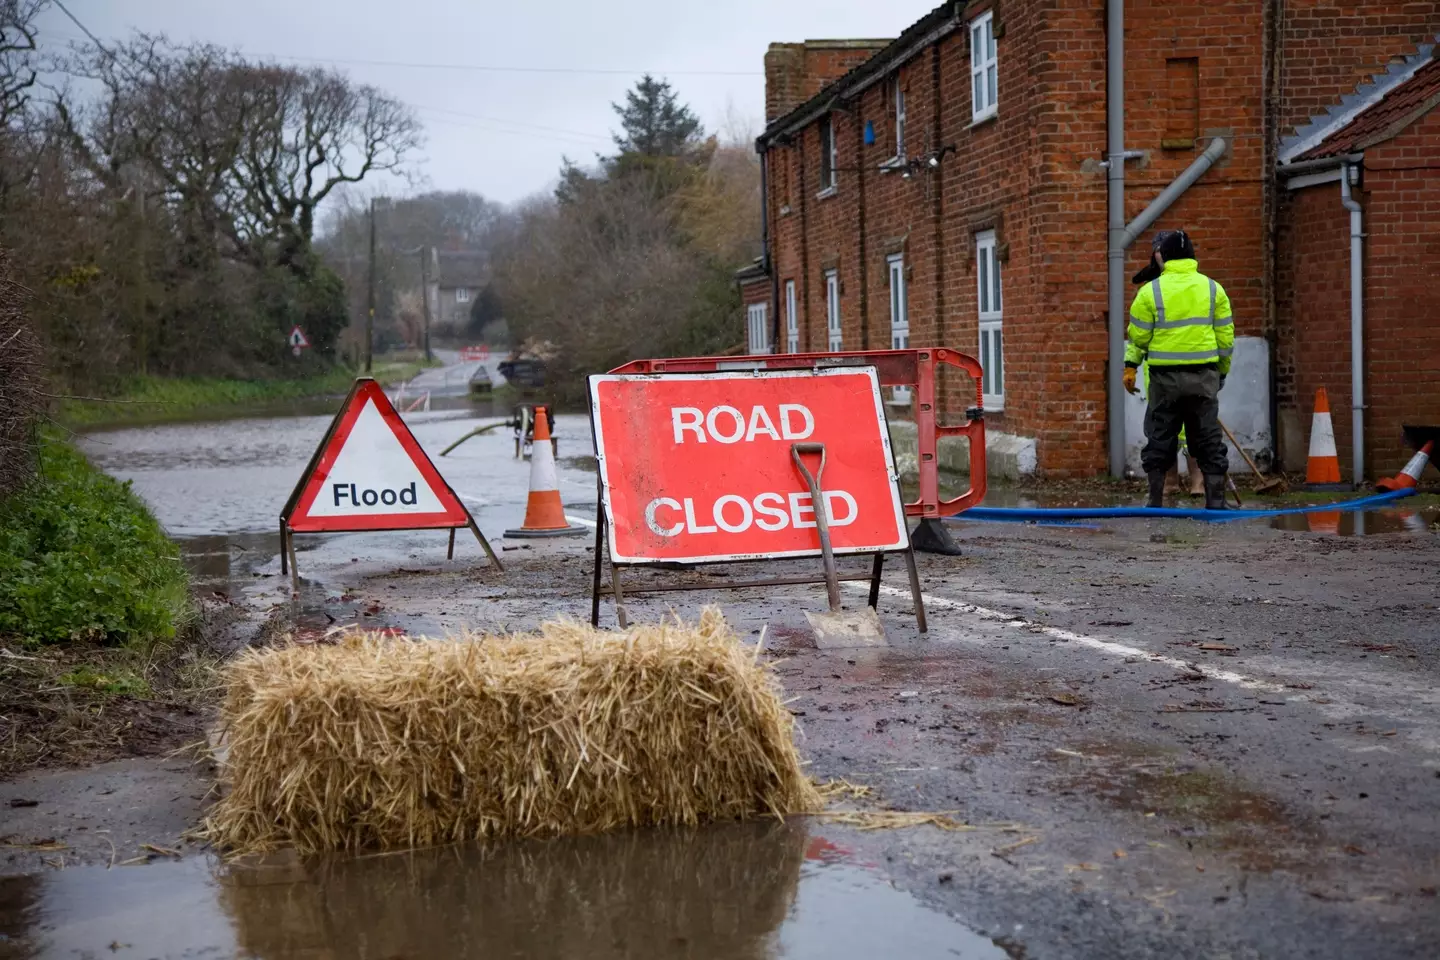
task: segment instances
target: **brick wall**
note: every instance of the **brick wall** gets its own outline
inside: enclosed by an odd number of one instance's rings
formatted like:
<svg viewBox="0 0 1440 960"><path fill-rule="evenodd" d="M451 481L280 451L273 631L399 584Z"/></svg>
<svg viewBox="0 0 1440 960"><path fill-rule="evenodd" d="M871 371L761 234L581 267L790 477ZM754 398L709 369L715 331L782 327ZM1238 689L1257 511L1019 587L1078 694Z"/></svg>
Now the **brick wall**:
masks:
<svg viewBox="0 0 1440 960"><path fill-rule="evenodd" d="M1366 151L1364 169L1366 232L1367 461L1371 477L1391 476L1403 466L1410 452L1401 442L1401 423L1440 424L1440 299L1436 293L1436 264L1440 262L1440 108L1434 110L1396 138Z"/></svg>
<svg viewBox="0 0 1440 960"><path fill-rule="evenodd" d="M1280 134L1286 135L1355 90L1356 86L1403 56L1414 53L1419 42L1433 42L1440 31L1440 0L1283 0L1280 17L1280 59L1281 71Z"/></svg>
<svg viewBox="0 0 1440 960"><path fill-rule="evenodd" d="M1281 199L1281 237L1277 305L1278 325L1276 349L1277 402L1282 412L1280 446L1285 469L1304 470L1316 390L1323 386L1327 390L1342 468L1348 479L1351 462L1349 215L1341 204L1339 184L1331 183L1296 191Z"/></svg>
<svg viewBox="0 0 1440 960"><path fill-rule="evenodd" d="M1364 209L1366 465L1370 479L1395 474L1411 453L1401 440L1403 423L1440 424L1440 303L1434 295L1433 265L1440 254L1440 112L1433 112L1396 138L1366 151L1362 186L1355 192ZM1294 192L1281 207L1281 280L1278 286L1277 401L1292 434L1281 438L1287 468L1303 469L1308 441L1315 388L1325 385L1330 400L1342 470L1348 478L1352 463L1349 247L1349 217L1341 204L1339 184L1326 184Z"/></svg>
<svg viewBox="0 0 1440 960"><path fill-rule="evenodd" d="M1004 273L1005 409L986 413L990 429L1036 438L1040 471L1052 476L1092 475L1106 467L1106 183L1102 160L1106 141L1104 4L1095 0L1003 0L955 5L965 21L993 9L999 38L999 112L995 118L972 124L969 32L965 25L919 52L831 116L839 143L839 188L820 197L820 133L817 121L767 152L772 253L783 312L785 280L797 284L802 350L826 350L825 269L840 273L845 349L888 346L890 317L887 255L905 257L911 345L940 344L979 354L975 235L995 230ZM1269 335L1271 298L1290 297L1290 310L1319 315L1337 302L1323 284L1297 295L1294 277L1328 269L1323 246L1279 265L1291 280L1289 291L1271 290L1270 167L1274 146L1267 148L1267 61L1281 43L1267 43L1268 24L1279 8L1257 0L1219 0L1187 6L1164 0L1127 2L1127 146L1145 154L1127 165L1127 219L1135 216L1218 135L1229 142L1228 152L1152 229L1185 227L1194 238L1202 269L1226 287L1241 336ZM1313 0L1286 0L1280 29L1289 44L1284 70L1298 83L1338 85L1418 30L1440 3L1376 1L1353 57L1338 38L1345 25ZM937 170L921 169L908 178L879 168L894 152L894 83L906 90L906 153L915 158L951 146ZM1333 347L1311 354L1292 341L1283 385L1293 405L1327 369ZM1320 204L1296 211L1291 226L1320 221L1333 215ZM1148 236L1129 251L1126 276L1142 267L1149 254ZM967 386L941 398L952 416L973 400ZM866 121L876 129L873 147L861 142ZM1298 111L1298 93L1285 104Z"/></svg>

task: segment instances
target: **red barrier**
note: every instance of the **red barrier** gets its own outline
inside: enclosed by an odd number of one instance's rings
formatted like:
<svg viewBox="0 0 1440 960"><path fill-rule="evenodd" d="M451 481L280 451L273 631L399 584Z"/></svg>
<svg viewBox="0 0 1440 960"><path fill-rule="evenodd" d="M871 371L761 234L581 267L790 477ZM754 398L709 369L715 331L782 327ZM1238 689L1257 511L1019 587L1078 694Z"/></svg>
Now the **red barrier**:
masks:
<svg viewBox="0 0 1440 960"><path fill-rule="evenodd" d="M986 454L981 383L982 367L976 358L945 348L912 349L725 357L674 358L635 360L609 371L614 374L681 373L723 371L803 369L840 366L875 366L882 386L911 386L915 391L912 399L918 435L918 499L904 506L908 517L937 518L956 514L982 501L986 490ZM959 368L972 378L975 388L975 406L966 410L967 423L960 425L939 424L936 400L937 369L942 364ZM948 436L968 436L970 449L970 489L960 496L949 500L940 500L937 452L938 438Z"/></svg>
<svg viewBox="0 0 1440 960"><path fill-rule="evenodd" d="M487 360L489 356L489 350L488 345L483 345L469 346L462 347L459 352L462 361L467 362L480 361Z"/></svg>

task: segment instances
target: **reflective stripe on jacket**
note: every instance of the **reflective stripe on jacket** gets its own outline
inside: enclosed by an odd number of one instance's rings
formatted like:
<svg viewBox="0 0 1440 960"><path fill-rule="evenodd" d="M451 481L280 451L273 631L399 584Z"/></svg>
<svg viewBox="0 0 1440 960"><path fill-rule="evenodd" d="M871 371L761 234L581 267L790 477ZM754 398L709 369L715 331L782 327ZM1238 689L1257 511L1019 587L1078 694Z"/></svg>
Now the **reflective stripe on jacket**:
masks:
<svg viewBox="0 0 1440 960"><path fill-rule="evenodd" d="M1161 277L1139 288L1131 307L1125 363L1136 366L1148 360L1152 366L1217 365L1220 373L1229 374L1234 343L1234 329L1230 303L1222 286L1199 272L1195 259L1180 259L1165 263Z"/></svg>

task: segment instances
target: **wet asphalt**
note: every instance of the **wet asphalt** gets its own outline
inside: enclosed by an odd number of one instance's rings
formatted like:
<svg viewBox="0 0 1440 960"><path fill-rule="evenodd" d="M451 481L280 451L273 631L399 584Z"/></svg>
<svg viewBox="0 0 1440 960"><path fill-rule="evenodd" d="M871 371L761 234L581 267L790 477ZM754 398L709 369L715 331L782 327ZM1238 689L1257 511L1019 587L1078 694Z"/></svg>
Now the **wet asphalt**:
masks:
<svg viewBox="0 0 1440 960"><path fill-rule="evenodd" d="M918 634L902 564L889 564L879 607L891 645L878 651L818 651L802 612L825 605L819 586L629 596L630 617L694 616L703 603L719 603L742 636L764 640L788 691L814 774L871 787L861 806L954 813L974 829L861 831L817 820L775 832L726 827L681 837L642 836L321 865L278 865L271 874L234 873L201 858L146 867L143 881L88 867L0 887L0 932L38 958L103 947L105 926L80 917L97 902L127 923L116 956L436 956L1232 958L1440 957L1440 597L1435 578L1440 538L1401 508L1365 517L1365 537L1270 526L1140 520L1067 527L956 523L963 556L920 558L930 633ZM295 417L119 430L94 436L86 451L149 500L203 577L264 616L279 614L314 632L349 622L441 635L464 626L522 630L557 614L590 615L591 541L512 543L499 536L522 516L528 470L505 433L474 439L437 464L502 552L503 574L466 542L447 564L442 533L353 534L300 538L301 592L293 599L275 554L275 517L329 418ZM561 417L561 481L568 512L582 525L595 517L585 418ZM407 418L431 454L488 417L462 407ZM149 903L175 904L191 933L161 938L143 922ZM693 574L628 574L630 587ZM512 903L503 923L475 903ZM720 570L734 579L777 570ZM615 624L607 598L601 624Z"/></svg>

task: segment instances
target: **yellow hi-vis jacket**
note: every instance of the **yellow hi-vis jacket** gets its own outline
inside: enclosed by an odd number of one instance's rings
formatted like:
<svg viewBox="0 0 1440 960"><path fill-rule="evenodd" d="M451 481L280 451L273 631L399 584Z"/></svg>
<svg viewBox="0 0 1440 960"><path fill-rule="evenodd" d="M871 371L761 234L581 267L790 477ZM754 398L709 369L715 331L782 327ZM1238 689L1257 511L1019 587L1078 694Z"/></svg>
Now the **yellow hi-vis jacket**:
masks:
<svg viewBox="0 0 1440 960"><path fill-rule="evenodd" d="M1140 288L1131 306L1125 362L1130 367L1147 361L1151 367L1207 365L1216 364L1222 376L1230 371L1234 340L1234 329L1230 303L1222 286L1199 272L1195 259L1178 259L1165 263L1161 276Z"/></svg>

